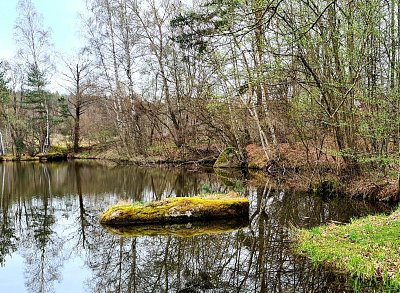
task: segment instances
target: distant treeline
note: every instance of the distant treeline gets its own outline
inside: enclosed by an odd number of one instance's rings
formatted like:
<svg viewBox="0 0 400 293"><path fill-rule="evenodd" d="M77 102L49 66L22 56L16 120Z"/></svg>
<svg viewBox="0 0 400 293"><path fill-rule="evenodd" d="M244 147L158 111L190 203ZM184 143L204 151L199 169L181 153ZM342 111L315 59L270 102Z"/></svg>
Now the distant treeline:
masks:
<svg viewBox="0 0 400 293"><path fill-rule="evenodd" d="M355 170L360 162L373 161L382 165L397 163L400 139L400 48L400 1L368 1L234 0L197 1L192 6L171 0L124 0L87 0L88 14L82 18L81 30L86 42L77 58L64 58L68 93L64 99L47 94L46 86L51 74L46 48L50 37L36 20L30 26L28 15L33 12L31 0L20 0L16 29L22 58L16 61L3 62L0 78L1 100L1 133L11 142L15 153L45 151L55 133L63 133L72 148L77 152L82 141L115 142L121 152L130 157L156 155L177 154L183 157L195 153L203 155L226 146L237 147L240 160L246 161L244 146L253 143L261 146L267 158L272 159L281 143L303 144L305 153L327 154ZM15 92L23 93L17 99Z"/></svg>

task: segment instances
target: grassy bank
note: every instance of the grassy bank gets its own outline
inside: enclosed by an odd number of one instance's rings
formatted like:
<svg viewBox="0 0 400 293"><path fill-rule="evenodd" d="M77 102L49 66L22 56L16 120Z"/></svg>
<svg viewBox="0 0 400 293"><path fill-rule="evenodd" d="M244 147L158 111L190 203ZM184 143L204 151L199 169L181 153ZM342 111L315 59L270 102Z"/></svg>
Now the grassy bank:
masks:
<svg viewBox="0 0 400 293"><path fill-rule="evenodd" d="M388 216L381 215L352 220L348 225L337 225L331 224L326 226L316 227L309 230L300 230L296 232L296 251L310 257L313 263L328 266L350 275L356 279L381 284L386 292L398 292L400 288L400 209Z"/></svg>
<svg viewBox="0 0 400 293"><path fill-rule="evenodd" d="M34 156L25 155L25 154L19 157L12 155L8 155L0 156L0 161L21 161L19 162L28 161L62 161L67 160L68 156L69 155L65 152L49 152L45 154L38 154Z"/></svg>

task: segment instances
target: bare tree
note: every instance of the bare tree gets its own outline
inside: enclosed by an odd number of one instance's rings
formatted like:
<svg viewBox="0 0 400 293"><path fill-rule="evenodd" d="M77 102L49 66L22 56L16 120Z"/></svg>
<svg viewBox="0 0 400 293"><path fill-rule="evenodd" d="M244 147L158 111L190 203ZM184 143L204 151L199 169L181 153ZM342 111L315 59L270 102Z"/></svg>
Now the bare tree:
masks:
<svg viewBox="0 0 400 293"><path fill-rule="evenodd" d="M65 87L69 94L67 98L69 114L74 119L73 134L73 151L78 153L81 139L81 116L86 112L89 107L96 99L95 87L92 80L93 76L93 65L92 61L85 57L80 57L84 54L80 54L75 60L63 60L67 71L63 73L63 75L67 83Z"/></svg>

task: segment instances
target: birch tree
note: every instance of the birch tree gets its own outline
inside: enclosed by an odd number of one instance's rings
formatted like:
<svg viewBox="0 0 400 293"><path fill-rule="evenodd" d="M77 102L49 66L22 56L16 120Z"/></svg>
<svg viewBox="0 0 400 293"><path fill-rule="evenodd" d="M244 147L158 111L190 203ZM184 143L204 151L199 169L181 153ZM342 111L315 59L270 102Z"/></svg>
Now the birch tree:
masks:
<svg viewBox="0 0 400 293"><path fill-rule="evenodd" d="M23 61L23 66L28 74L25 80L24 84L28 86L30 98L29 97L27 103L31 105L27 110L31 112L31 117L40 116L39 120L45 124L43 127L32 127L33 135L38 137L40 146L39 150L45 154L50 144L50 109L49 96L44 89L47 83L47 76L51 73L53 66L50 54L52 47L50 41L50 31L43 28L42 20L41 16L37 14L36 10L31 0L19 0L17 6L18 16L15 26L15 38L19 47L18 54L19 58Z"/></svg>
<svg viewBox="0 0 400 293"><path fill-rule="evenodd" d="M144 135L145 130L142 126L143 121L143 111L142 102L134 87L134 75L137 71L136 59L140 58L141 53L138 49L138 30L129 1L101 0L88 0L87 3L91 11L90 17L85 22L89 44L88 48L95 60L99 73L99 79L102 83L104 90L104 105L112 118L120 141L123 147L123 152L129 156L133 156L136 153L142 153L145 148L146 135Z"/></svg>

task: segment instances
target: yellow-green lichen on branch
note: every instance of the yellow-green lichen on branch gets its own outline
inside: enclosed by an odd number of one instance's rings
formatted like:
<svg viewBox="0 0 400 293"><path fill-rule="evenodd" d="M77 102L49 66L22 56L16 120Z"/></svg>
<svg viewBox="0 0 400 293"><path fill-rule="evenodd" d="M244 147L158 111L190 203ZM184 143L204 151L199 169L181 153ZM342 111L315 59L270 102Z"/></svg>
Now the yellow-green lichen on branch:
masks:
<svg viewBox="0 0 400 293"><path fill-rule="evenodd" d="M115 225L138 224L163 223L182 223L201 220L222 219L227 219L248 216L249 210L249 203L247 198L241 197L236 193L232 192L228 194L220 194L198 197L173 197L162 200L145 203L139 203L115 205L111 207L101 215L100 220L101 224Z"/></svg>

